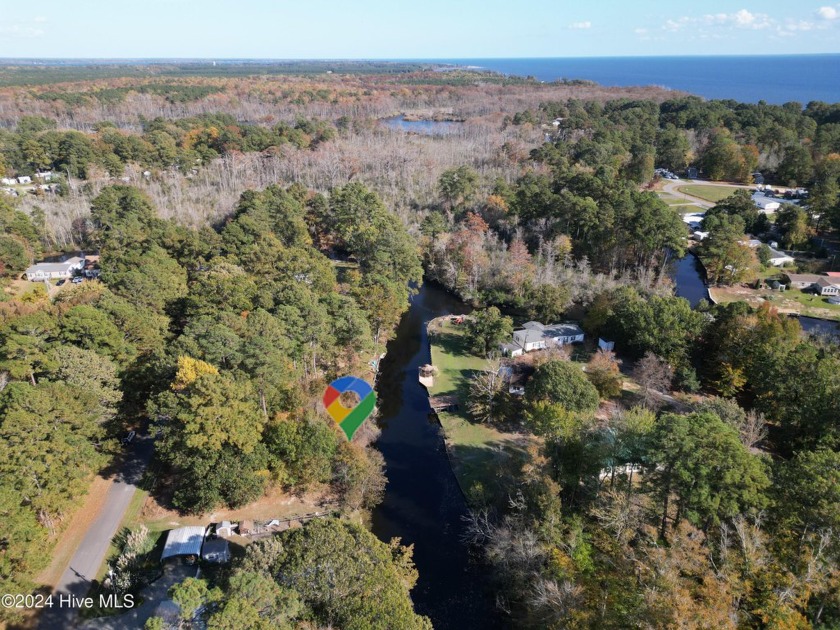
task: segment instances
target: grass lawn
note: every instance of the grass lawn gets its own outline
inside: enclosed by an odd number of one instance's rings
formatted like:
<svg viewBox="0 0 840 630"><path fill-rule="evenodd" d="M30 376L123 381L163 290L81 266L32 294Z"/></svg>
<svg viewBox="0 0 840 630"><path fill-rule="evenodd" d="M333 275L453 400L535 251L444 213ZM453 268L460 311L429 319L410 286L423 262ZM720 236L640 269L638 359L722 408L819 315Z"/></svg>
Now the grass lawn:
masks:
<svg viewBox="0 0 840 630"><path fill-rule="evenodd" d="M680 192L700 198L713 203L716 203L732 195L735 191L739 190L739 187L733 186L720 186L698 185L687 185L676 188Z"/></svg>
<svg viewBox="0 0 840 630"><path fill-rule="evenodd" d="M524 435L504 432L493 427L473 422L466 416L465 407L471 373L485 366L487 360L474 354L469 350L464 326L454 325L445 319L430 323L431 363L439 369L429 395L457 395L461 403L459 411L439 414L455 474L462 489L466 494L477 481L481 483L486 490L496 495L498 479L497 471L503 462L523 452L532 438Z"/></svg>

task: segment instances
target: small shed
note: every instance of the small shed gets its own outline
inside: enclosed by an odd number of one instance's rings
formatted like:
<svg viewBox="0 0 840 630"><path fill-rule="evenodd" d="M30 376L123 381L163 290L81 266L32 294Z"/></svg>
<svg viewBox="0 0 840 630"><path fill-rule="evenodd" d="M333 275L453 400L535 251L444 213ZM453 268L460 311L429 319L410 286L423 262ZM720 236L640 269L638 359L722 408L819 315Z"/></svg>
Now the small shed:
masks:
<svg viewBox="0 0 840 630"><path fill-rule="evenodd" d="M234 526L229 520L225 520L220 523L216 525L215 532L217 536L224 538L230 537L233 533Z"/></svg>
<svg viewBox="0 0 840 630"><path fill-rule="evenodd" d="M606 340L602 338L598 338L598 345L599 349L606 351L613 351L615 346L615 342Z"/></svg>
<svg viewBox="0 0 840 630"><path fill-rule="evenodd" d="M193 556L200 557L201 553L202 544L204 540L205 530L204 526L189 526L176 529L170 530L167 537L164 549L161 556L161 560L166 560L167 558L181 556Z"/></svg>
<svg viewBox="0 0 840 630"><path fill-rule="evenodd" d="M202 559L206 561L220 564L229 562L230 558L229 542L222 538L213 538L207 540L202 547L201 554Z"/></svg>

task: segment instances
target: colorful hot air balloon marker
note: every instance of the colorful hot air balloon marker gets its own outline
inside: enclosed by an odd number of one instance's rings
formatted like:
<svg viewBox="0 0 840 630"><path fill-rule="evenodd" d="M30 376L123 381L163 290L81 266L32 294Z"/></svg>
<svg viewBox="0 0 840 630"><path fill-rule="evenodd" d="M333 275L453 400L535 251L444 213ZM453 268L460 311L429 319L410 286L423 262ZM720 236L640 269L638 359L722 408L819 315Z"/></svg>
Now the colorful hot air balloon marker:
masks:
<svg viewBox="0 0 840 630"><path fill-rule="evenodd" d="M371 386L363 380L352 376L344 376L333 381L327 388L323 396L323 403L327 412L338 424L350 441L356 431L373 411L376 401L376 395ZM360 402L354 408L347 408L341 403L340 395L346 392L354 392L358 397Z"/></svg>

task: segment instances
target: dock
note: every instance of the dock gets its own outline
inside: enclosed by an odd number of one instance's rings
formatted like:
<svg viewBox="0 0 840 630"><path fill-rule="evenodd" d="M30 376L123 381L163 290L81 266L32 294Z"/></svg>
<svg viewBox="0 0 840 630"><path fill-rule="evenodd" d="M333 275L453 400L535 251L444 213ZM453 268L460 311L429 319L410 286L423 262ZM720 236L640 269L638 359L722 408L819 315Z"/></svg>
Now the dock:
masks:
<svg viewBox="0 0 840 630"><path fill-rule="evenodd" d="M454 395L444 395L440 396L433 396L429 397L429 402L431 407L434 412L457 411L459 407L458 397Z"/></svg>

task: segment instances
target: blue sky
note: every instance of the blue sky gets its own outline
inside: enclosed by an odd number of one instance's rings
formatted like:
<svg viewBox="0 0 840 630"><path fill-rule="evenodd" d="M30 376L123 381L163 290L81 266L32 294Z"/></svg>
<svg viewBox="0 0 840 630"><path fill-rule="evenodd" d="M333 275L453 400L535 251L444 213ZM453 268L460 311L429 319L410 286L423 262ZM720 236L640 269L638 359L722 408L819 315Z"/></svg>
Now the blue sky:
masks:
<svg viewBox="0 0 840 630"><path fill-rule="evenodd" d="M759 2L616 0L427 0L417 3L398 0L149 0L117 3L103 0L42 0L31 5L0 0L0 57L60 57L341 58L424 58L555 57L704 54L774 54L840 52L840 4L835 0L766 0Z"/></svg>

